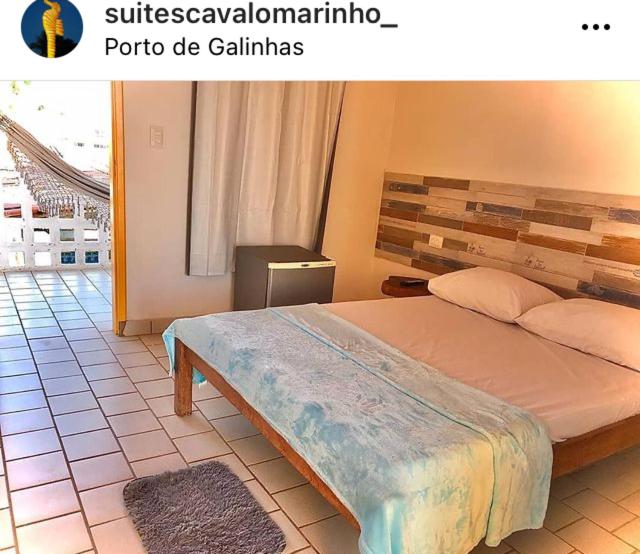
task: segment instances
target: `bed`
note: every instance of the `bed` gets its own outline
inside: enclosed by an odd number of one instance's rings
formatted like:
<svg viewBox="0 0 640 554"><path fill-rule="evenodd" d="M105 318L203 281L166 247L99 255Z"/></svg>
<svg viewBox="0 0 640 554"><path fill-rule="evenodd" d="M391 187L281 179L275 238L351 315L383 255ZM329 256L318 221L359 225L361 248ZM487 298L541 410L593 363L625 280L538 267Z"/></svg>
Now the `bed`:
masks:
<svg viewBox="0 0 640 554"><path fill-rule="evenodd" d="M435 405L436 415L417 414L442 432L458 456L468 442L475 443L478 433L473 416L465 412L464 403L483 406L485 414L500 414L501 420L488 422L493 458L492 505L486 513L471 501L480 512L472 513L468 520L442 521L440 529L459 528L466 541L427 546L442 551L469 551L486 533L488 545L495 545L513 530L540 526L546 505L549 478L570 472L640 442L640 374L632 370L542 339L512 324L507 324L431 296L358 302L203 317L176 321L164 335L175 372L175 410L178 415L190 414L193 370L212 384L252 422L275 447L361 532L361 552L420 552L415 547L398 547L408 532L394 528L396 518L406 517L407 507L385 506L383 516L370 514L357 491L344 492L352 486L311 454L310 446L288 428L287 417L271 412L270 404L282 402L286 414L286 398L271 398L265 391L287 390L288 384L275 388L273 374L262 372L259 384L250 384L245 371L255 353L265 351L261 364L274 372L281 356L303 365L324 357L340 371L351 371L354 365L366 365L367 371L351 374L340 393L353 402L349 409L357 412L363 405L363 422L377 409L352 398L351 382L356 387L378 386L381 377L389 386L376 399L392 393L388 403L397 403L402 409L388 416L400 420L400 435L378 439L396 441L399 457L412 458L398 439L404 433L416 441L422 440L410 415L422 409L434 408L432 389L443 385L444 405L457 404L455 417ZM417 369L402 382L388 381L387 366L399 357L399 366L437 369L435 383L414 395ZM524 443L531 450L511 465L525 464L515 477L506 466L501 470L506 492L499 492L498 443L515 434L520 442L501 445L508 452L517 451ZM458 488L486 488L483 471L478 466L476 478ZM502 496L529 498L530 512L507 502ZM473 463L482 466L486 444L474 444ZM295 329L297 342L284 339L278 325ZM266 340L267 346L255 340L260 328L268 328L272 334ZM290 377L312 380L313 388L326 385L312 374ZM553 463L545 451L544 441L553 442ZM407 471L417 480L418 459ZM440 428L433 417L444 417L448 426ZM316 405L317 399L307 398L307 407ZM378 528L385 529L385 537L375 536ZM431 481L421 491L435 486ZM342 453L331 453L339 461ZM430 517L442 512L431 510ZM489 523L476 523L485 517Z"/></svg>

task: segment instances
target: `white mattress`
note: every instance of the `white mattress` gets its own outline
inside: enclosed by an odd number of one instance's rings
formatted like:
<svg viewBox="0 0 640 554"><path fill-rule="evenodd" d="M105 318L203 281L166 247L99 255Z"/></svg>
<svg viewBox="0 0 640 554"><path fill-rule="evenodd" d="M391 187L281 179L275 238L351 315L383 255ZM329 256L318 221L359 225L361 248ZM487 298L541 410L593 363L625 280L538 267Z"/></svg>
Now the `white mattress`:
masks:
<svg viewBox="0 0 640 554"><path fill-rule="evenodd" d="M422 361L456 379L533 413L546 423L551 440L557 442L571 438L640 413L640 373L604 360L548 341L526 331L516 325L499 322L488 317L454 305L433 296L425 297L340 303L327 306L335 314L353 323L414 358Z"/></svg>

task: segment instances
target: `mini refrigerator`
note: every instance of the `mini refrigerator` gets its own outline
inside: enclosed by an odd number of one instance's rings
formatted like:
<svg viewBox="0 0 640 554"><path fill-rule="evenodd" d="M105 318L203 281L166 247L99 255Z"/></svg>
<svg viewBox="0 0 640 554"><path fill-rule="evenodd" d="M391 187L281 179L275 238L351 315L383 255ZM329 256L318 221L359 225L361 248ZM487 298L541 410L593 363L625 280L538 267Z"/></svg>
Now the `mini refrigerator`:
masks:
<svg viewBox="0 0 640 554"><path fill-rule="evenodd" d="M250 310L271 307L296 305L314 303L332 303L335 270L336 262L298 246L238 246L236 250L234 297L234 310Z"/></svg>

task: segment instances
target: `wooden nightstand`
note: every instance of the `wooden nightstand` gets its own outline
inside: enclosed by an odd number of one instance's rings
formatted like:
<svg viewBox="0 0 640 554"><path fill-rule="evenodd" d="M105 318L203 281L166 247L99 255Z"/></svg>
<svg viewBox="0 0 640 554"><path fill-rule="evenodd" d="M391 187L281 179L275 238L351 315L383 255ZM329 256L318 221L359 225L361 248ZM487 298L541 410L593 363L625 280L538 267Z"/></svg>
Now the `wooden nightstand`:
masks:
<svg viewBox="0 0 640 554"><path fill-rule="evenodd" d="M403 286L399 283L406 279L412 279L411 277L395 276L391 276L382 283L381 289L382 293L388 296L399 298L404 297L410 297L427 296L431 294L428 289L428 281L427 279L423 285L409 286Z"/></svg>

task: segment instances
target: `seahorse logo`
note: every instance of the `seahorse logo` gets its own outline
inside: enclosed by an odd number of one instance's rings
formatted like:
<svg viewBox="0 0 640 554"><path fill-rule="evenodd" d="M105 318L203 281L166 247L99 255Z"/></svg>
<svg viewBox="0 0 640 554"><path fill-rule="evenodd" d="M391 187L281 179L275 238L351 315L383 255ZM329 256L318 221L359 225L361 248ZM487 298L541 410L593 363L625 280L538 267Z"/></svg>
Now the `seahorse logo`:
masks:
<svg viewBox="0 0 640 554"><path fill-rule="evenodd" d="M64 37L64 30L63 21L61 17L62 6L57 2L53 2L48 0L43 0L46 5L50 6L50 9L46 10L43 15L42 21L47 40L47 58L56 58L56 36Z"/></svg>
<svg viewBox="0 0 640 554"><path fill-rule="evenodd" d="M83 31L83 25L82 18L78 10L70 0L35 0L25 11L22 22L22 32L25 42L32 51L41 56L50 59L63 57L73 51L80 41Z"/></svg>

